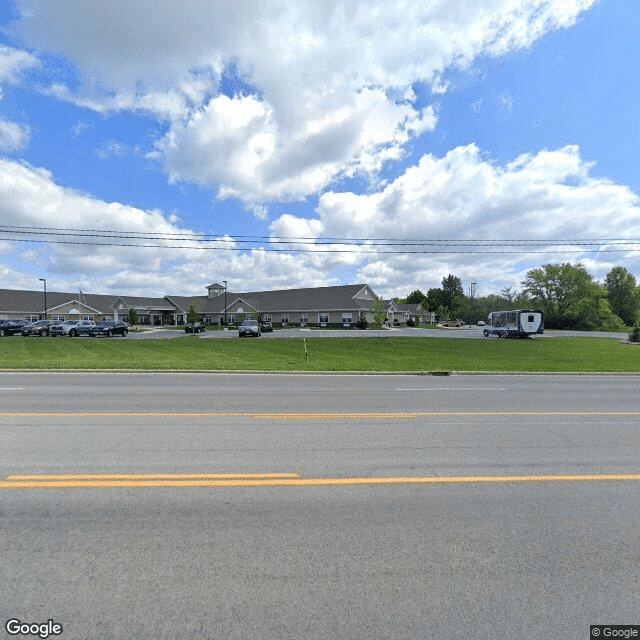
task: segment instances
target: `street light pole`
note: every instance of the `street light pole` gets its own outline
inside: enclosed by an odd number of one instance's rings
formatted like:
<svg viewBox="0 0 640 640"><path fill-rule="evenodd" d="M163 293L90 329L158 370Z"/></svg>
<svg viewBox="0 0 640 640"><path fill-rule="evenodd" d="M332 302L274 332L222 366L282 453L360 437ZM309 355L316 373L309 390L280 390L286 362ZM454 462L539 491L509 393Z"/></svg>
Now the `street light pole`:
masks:
<svg viewBox="0 0 640 640"><path fill-rule="evenodd" d="M224 287L225 285L224 309L225 329L227 326L227 281L223 279Z"/></svg>
<svg viewBox="0 0 640 640"><path fill-rule="evenodd" d="M44 278L40 278L38 279L44 283L44 304L45 318L43 319L47 320L48 311L47 304L47 296L46 279Z"/></svg>
<svg viewBox="0 0 640 640"><path fill-rule="evenodd" d="M472 281L470 289L470 299L471 303L470 308L470 317L469 319L471 324L473 320L471 316L475 313L475 306L474 302L475 298L476 288L477 283Z"/></svg>

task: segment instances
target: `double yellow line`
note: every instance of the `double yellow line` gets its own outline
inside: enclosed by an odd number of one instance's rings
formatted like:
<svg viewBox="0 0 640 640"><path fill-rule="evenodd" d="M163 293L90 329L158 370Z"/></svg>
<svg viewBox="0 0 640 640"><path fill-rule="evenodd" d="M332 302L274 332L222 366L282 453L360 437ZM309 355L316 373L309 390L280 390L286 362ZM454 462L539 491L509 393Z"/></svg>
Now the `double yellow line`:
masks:
<svg viewBox="0 0 640 640"><path fill-rule="evenodd" d="M482 484L562 482L627 481L640 481L640 474L592 474L546 475L480 476L410 476L319 478L302 478L296 473L276 473L218 474L199 473L195 474L65 474L43 475L13 475L0 482L0 489L50 489L73 488L133 488L250 487L303 487L349 485L422 485L445 484Z"/></svg>

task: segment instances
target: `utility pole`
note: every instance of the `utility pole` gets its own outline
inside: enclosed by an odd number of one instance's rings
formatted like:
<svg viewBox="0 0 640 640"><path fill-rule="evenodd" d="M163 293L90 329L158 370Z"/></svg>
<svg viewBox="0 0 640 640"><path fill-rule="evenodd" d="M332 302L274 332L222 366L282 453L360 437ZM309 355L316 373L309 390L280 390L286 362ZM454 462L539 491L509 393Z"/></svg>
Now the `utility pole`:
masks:
<svg viewBox="0 0 640 640"><path fill-rule="evenodd" d="M476 291L476 287L477 283L473 281L470 285L470 305L469 324L473 324L473 317L472 317L475 312L475 307L474 302Z"/></svg>

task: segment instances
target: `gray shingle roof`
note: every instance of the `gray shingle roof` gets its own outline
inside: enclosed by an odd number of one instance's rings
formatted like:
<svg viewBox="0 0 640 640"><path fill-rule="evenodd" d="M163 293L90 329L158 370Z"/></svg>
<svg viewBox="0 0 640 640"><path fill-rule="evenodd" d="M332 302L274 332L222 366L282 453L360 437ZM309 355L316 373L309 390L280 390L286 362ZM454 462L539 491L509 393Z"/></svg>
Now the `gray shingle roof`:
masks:
<svg viewBox="0 0 640 640"><path fill-rule="evenodd" d="M226 295L227 307L231 308L239 299L259 311L277 312L282 311L298 312L354 310L362 310L371 308L371 300L355 299L359 293L369 286L365 284L339 286L250 292L234 292L228 291ZM187 312L192 303L199 313L223 313L225 304L225 294L212 298L204 296L196 297L166 296L172 301L183 311Z"/></svg>
<svg viewBox="0 0 640 640"><path fill-rule="evenodd" d="M372 290L365 284L309 288L288 289L271 291L235 292L228 291L226 295L227 309L234 308L239 301L245 308L249 307L258 311L275 312L355 311L370 309L373 300L377 299ZM200 314L218 314L224 312L225 298L224 294L211 298L207 296L167 296L158 298L121 295L106 295L75 292L59 292L47 291L47 308L49 312L57 307L73 302L80 302L98 313L107 315L113 313L114 307L121 311L130 307L157 312L174 311L174 304L180 312L187 313L192 304ZM44 312L44 291L31 291L0 289L0 310L24 313Z"/></svg>

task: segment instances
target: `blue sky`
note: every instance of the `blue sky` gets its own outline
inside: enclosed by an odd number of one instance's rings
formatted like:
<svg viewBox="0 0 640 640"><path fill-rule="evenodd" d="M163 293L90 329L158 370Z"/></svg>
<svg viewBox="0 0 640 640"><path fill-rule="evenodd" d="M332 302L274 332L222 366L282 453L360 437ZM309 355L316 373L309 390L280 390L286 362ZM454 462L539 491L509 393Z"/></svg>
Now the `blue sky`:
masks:
<svg viewBox="0 0 640 640"><path fill-rule="evenodd" d="M526 269L548 262L582 261L598 280L620 263L640 279L640 125L640 93L637 79L639 3L634 0L487 0L438 0L406 6L390 1L216 2L205 0L160 4L149 14L147 3L134 0L90 3L73 0L8 0L0 8L0 288L38 289L44 276L50 289L150 295L203 294L206 284L227 280L232 291L367 282L384 297L437 286L449 272L476 284L479 296L519 284Z"/></svg>

